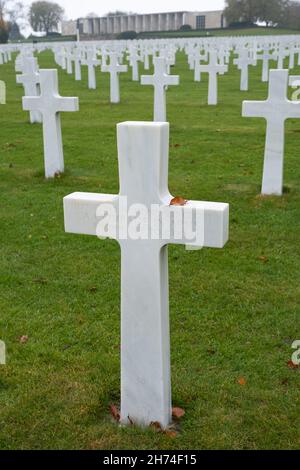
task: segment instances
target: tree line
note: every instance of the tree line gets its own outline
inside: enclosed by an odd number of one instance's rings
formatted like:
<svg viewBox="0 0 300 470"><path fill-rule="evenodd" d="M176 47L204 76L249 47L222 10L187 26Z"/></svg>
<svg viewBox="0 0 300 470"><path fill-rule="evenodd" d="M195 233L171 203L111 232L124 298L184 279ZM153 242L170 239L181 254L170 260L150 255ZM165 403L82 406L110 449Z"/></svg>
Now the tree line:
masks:
<svg viewBox="0 0 300 470"><path fill-rule="evenodd" d="M229 25L253 25L259 23L263 23L270 28L275 26L295 29L300 29L300 2L293 0L226 0L225 16Z"/></svg>
<svg viewBox="0 0 300 470"><path fill-rule="evenodd" d="M45 32L47 35L51 32L56 30L60 21L64 18L64 9L57 3L45 1L39 1L33 2L27 12L22 1L10 0L0 0L0 43L6 43L9 39L14 40L18 40L23 38L21 30L23 28L29 23L33 30L37 32Z"/></svg>

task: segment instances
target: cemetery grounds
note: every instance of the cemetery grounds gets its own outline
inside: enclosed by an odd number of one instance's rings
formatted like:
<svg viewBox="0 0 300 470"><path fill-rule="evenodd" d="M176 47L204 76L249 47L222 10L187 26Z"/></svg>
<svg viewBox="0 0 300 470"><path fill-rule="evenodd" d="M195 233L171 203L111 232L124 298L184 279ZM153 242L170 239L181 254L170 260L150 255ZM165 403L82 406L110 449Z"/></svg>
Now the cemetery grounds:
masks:
<svg viewBox="0 0 300 470"><path fill-rule="evenodd" d="M62 96L79 96L81 112L62 114L62 123L66 174L52 181L44 180L42 134L41 125L30 125L21 105L23 86L17 86L13 61L0 67L0 79L7 83L7 105L0 107L1 138L0 143L0 238L0 337L7 345L7 365L0 368L0 449L298 449L300 444L299 388L300 370L289 368L293 342L300 339L299 305L300 293L300 159L299 154L300 120L289 120L286 125L285 188L284 197L260 197L265 135L265 120L241 118L242 100L265 100L268 86L261 82L261 65L249 69L250 92L239 92L240 72L231 64L229 73L219 78L219 106L207 107L207 75L203 74L202 83L195 83L185 56L179 52L172 74L180 74L181 85L168 89L167 108L170 125L170 159L169 182L172 195L191 199L231 203L230 241L224 250L205 249L201 252L186 252L183 247L169 247L172 384L173 404L186 410L176 435L162 433L153 428L119 427L110 416L109 406L120 402L120 251L117 242L64 233L62 198L73 192L119 193L116 139L116 124L125 121L152 121L154 89L131 82L131 72L121 75L121 105L109 104L109 74L97 73L98 90L87 90L87 68L83 67L82 83L59 69L59 88ZM51 52L39 54L39 68L57 68ZM300 75L300 66L290 72Z"/></svg>

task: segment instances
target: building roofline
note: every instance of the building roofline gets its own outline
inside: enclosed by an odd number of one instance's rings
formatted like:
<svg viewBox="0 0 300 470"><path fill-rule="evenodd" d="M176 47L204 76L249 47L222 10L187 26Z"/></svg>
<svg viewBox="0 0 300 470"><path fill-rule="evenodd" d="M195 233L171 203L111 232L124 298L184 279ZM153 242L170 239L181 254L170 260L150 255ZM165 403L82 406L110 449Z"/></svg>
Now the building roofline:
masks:
<svg viewBox="0 0 300 470"><path fill-rule="evenodd" d="M147 13L136 13L125 15L113 15L109 16L89 17L81 17L77 19L77 21L82 20L102 19L109 18L120 18L124 17L141 16L148 16L164 14L193 14L198 13L202 14L215 13L223 12L225 10L218 9L220 10L200 11L175 11L167 12Z"/></svg>

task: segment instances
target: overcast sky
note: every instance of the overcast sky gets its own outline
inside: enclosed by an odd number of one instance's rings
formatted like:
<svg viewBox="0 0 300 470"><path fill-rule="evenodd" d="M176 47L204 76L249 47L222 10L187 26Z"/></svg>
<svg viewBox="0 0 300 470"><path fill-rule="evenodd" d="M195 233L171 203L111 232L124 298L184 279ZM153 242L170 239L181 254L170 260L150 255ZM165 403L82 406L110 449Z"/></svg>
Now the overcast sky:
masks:
<svg viewBox="0 0 300 470"><path fill-rule="evenodd" d="M101 16L110 11L120 10L127 11L131 11L139 13L146 13L170 11L205 11L223 9L225 2L224 0L153 0L149 1L133 0L112 0L108 1L92 0L54 0L65 8L67 19L76 19L80 17L83 17L92 12L93 12ZM29 0L25 0L25 5L29 5L33 2Z"/></svg>

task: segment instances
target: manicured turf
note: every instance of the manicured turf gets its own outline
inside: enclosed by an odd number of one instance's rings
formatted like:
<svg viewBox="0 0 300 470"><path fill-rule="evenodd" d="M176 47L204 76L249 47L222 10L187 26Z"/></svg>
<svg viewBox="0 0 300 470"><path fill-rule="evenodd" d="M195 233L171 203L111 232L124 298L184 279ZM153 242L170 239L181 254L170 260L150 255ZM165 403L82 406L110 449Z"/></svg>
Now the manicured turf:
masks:
<svg viewBox="0 0 300 470"><path fill-rule="evenodd" d="M120 348L120 251L117 242L64 234L62 198L73 191L118 193L118 176L116 142L116 124L125 120L152 120L153 89L132 82L129 73L121 78L122 104L109 105L109 74L98 74L98 91L88 91L86 69L81 84L60 70L60 93L65 96L80 96L80 113L63 114L62 121L66 171L63 177L50 181L43 179L42 126L28 124L28 114L21 110L22 87L16 87L13 63L0 66L0 79L5 80L8 90L7 106L0 106L0 238L0 338L7 343L8 364L0 367L0 449L299 449L299 371L288 368L292 353L292 342L300 338L299 306L300 292L300 191L299 120L288 121L286 128L285 190L283 198L260 197L265 131L264 120L241 118L242 99L264 99L267 95L267 85L260 82L261 66L250 70L250 92L239 92L239 72L231 66L229 74L219 78L219 106L207 107L207 77L195 84L184 55L178 54L177 64L171 72L180 74L181 85L168 90L168 115L171 126L170 153L170 189L173 194L190 199L229 202L231 207L231 240L224 250L205 249L201 252L186 252L183 247L169 247L173 404L187 411L176 438L149 429L121 428L111 419L108 409L110 404L119 402ZM54 68L53 54L47 52L39 56L41 68ZM29 336L26 345L18 340L23 335Z"/></svg>

